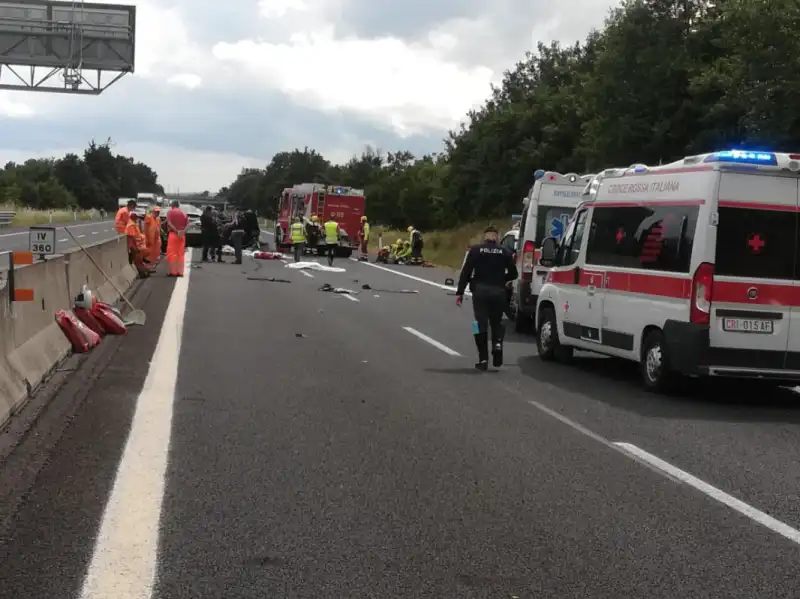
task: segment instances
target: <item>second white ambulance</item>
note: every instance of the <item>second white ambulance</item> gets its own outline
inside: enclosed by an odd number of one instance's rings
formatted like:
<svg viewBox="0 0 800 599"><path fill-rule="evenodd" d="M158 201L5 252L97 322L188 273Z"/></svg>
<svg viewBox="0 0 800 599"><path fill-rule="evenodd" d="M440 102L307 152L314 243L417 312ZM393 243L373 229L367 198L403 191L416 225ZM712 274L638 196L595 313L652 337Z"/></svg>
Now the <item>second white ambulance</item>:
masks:
<svg viewBox="0 0 800 599"><path fill-rule="evenodd" d="M800 155L730 150L689 157L660 167L635 166L620 172L605 173L586 186L586 201L578 209L560 242L550 237L542 243L541 265L551 267L539 296L537 310L539 356L544 360L568 358L576 348L639 361L644 388L655 391L667 390L678 375L758 379L773 384L796 384L800 379L800 260L798 225L800 221Z"/></svg>
<svg viewBox="0 0 800 599"><path fill-rule="evenodd" d="M519 275L514 284L510 303L515 319L516 332L528 332L534 329L537 299L548 269L539 264L539 250L542 240L548 236L560 239L581 199L582 192L595 175L562 174L555 172L539 170L534 173L535 182L524 202L524 209L521 218L517 246L517 263Z"/></svg>

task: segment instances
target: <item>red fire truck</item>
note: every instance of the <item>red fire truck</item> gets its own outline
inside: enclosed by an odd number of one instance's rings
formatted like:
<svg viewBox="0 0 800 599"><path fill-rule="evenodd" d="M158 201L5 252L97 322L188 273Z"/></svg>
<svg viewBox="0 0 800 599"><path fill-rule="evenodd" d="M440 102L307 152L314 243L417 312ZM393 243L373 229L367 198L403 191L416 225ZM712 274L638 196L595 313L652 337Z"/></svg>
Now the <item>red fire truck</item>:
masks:
<svg viewBox="0 0 800 599"><path fill-rule="evenodd" d="M310 221L316 215L321 225L332 218L338 222L342 233L338 255L348 258L358 247L358 234L362 217L365 213L365 196L363 190L340 186L328 186L316 183L303 183L283 190L279 198L278 215L275 231L276 249L280 251L286 250L291 246L290 227L292 220L296 217L301 218L304 225ZM320 253L322 248L309 247L308 249ZM320 240L324 243L324 237Z"/></svg>

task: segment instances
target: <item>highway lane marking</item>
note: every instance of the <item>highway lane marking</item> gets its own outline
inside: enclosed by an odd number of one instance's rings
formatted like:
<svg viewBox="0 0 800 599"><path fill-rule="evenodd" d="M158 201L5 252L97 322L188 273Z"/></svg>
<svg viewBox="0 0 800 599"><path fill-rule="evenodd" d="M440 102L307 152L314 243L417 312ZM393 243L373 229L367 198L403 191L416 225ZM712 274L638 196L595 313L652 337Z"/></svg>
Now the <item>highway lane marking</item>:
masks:
<svg viewBox="0 0 800 599"><path fill-rule="evenodd" d="M160 522L171 433L174 401L191 269L191 250L187 250L185 276L176 280L146 379L137 401L136 410L111 494L105 508L98 536L81 594L81 599L149 599L152 595L156 577Z"/></svg>
<svg viewBox="0 0 800 599"><path fill-rule="evenodd" d="M800 544L800 531L795 529L713 486L630 443L620 442L615 442L614 445L635 456L639 459L668 474L672 477L688 485L756 522L796 544Z"/></svg>
<svg viewBox="0 0 800 599"><path fill-rule="evenodd" d="M95 221L89 223L74 225L65 225L72 229L82 227L91 226L95 226L99 224L104 221ZM21 232L0 234L0 238L23 235L29 235L29 231L23 231ZM62 225L60 226L56 223L52 223L57 229L62 229L65 227ZM49 224L39 226L48 226Z"/></svg>
<svg viewBox="0 0 800 599"><path fill-rule="evenodd" d="M94 231L93 230L92 234L95 235L99 233L100 232Z"/></svg>
<svg viewBox="0 0 800 599"><path fill-rule="evenodd" d="M373 263L360 261L355 258L350 258L350 260L360 264L365 265L391 273L395 275L404 277L435 287L448 291L455 292L458 288L441 284L422 278L381 266ZM472 296L471 292L466 291L464 296Z"/></svg>
<svg viewBox="0 0 800 599"><path fill-rule="evenodd" d="M501 387L511 394L523 399L530 405L568 426L574 430L619 453L660 475L675 482L686 484L742 514L793 542L800 544L800 531L729 495L721 490L641 449L632 444L624 442L614 442L594 432L573 420L537 401L527 399L520 390L502 383ZM546 383L540 383L542 391L565 393L559 387Z"/></svg>
<svg viewBox="0 0 800 599"><path fill-rule="evenodd" d="M314 275L313 275L309 273L304 270L300 270L301 274L309 278L315 278Z"/></svg>
<svg viewBox="0 0 800 599"><path fill-rule="evenodd" d="M59 239L58 242L61 243L69 241L68 238L61 238L63 239Z"/></svg>
<svg viewBox="0 0 800 599"><path fill-rule="evenodd" d="M359 302L361 301L351 295L342 293L344 294L339 294L339 296L354 302Z"/></svg>
<svg viewBox="0 0 800 599"><path fill-rule="evenodd" d="M84 235L78 235L77 238L82 238L86 237L85 233Z"/></svg>
<svg viewBox="0 0 800 599"><path fill-rule="evenodd" d="M403 329L440 350L452 356L461 357L460 353L439 342L411 327L405 326Z"/></svg>

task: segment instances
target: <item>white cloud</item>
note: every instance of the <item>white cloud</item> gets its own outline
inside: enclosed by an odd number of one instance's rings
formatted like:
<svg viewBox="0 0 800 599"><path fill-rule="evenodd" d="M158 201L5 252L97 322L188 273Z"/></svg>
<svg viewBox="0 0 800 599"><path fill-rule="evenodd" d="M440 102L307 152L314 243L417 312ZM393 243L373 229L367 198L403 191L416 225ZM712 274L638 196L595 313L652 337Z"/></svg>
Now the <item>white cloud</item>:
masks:
<svg viewBox="0 0 800 599"><path fill-rule="evenodd" d="M277 89L293 97L296 102L332 112L342 110L355 112L392 127L400 136L444 130L457 124L468 110L486 98L494 73L486 67L459 68L455 63L445 61L439 51L430 46L407 44L398 39L386 38L372 40L336 39L333 27L324 30L294 34L289 44L277 44L247 40L232 44L220 43L212 50L217 59L238 64L264 87Z"/></svg>
<svg viewBox="0 0 800 599"><path fill-rule="evenodd" d="M196 74L190 73L184 73L171 76L167 81L168 83L189 89L197 89L202 83L202 78Z"/></svg>
<svg viewBox="0 0 800 599"><path fill-rule="evenodd" d="M585 36L591 27L600 27L608 9L616 0L574 0L569 3L547 3L542 0L497 0L492 4L468 0L408 0L409 4L376 7L375 0L228 0L222 12L212 10L214 0L117 0L137 5L136 70L98 97L0 91L0 145L33 148L45 155L63 155L62 147L83 148L89 140L111 138L118 144L114 149L152 165L166 187L212 191L230 182L242 167L264 165L272 152L309 145L332 159L344 159L361 151L367 141L386 150L408 145L418 150L440 150L442 133L456 125L470 108L485 101L491 83L539 42L557 39L569 44ZM8 149L0 157L15 153L14 161L32 157L31 151Z"/></svg>

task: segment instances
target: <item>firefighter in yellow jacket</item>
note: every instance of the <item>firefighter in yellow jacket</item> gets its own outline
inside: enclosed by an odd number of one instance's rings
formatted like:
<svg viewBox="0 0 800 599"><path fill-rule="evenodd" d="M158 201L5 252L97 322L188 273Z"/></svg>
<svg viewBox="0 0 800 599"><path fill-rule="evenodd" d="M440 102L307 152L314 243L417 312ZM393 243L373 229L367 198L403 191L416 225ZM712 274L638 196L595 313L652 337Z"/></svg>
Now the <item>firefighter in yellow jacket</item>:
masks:
<svg viewBox="0 0 800 599"><path fill-rule="evenodd" d="M305 228L300 218L299 217L294 219L294 221L290 228L290 234L294 258L294 262L299 262L303 256L307 239L306 238Z"/></svg>

